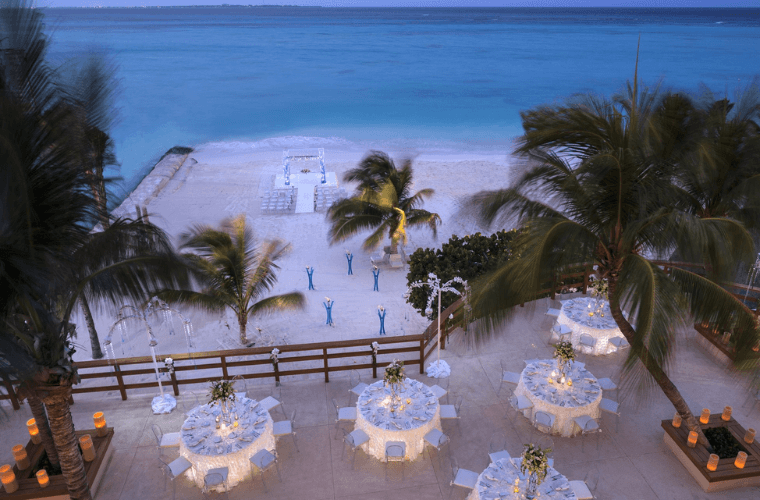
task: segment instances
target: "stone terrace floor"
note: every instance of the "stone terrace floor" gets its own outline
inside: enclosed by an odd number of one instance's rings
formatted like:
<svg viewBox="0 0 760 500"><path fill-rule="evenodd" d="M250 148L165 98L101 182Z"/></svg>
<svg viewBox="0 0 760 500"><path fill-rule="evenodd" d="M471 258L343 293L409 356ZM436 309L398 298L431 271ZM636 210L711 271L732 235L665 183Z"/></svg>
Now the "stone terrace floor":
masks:
<svg viewBox="0 0 760 500"><path fill-rule="evenodd" d="M229 499L256 498L319 500L323 499L402 500L465 498L464 490L450 488L451 472L444 447L444 466L440 469L434 451L432 462L427 453L405 467L403 481L397 464L392 464L386 482L383 464L359 451L354 472L351 468L350 449L341 461L342 441L335 437L332 397L345 406L348 401L348 376L335 374L327 384L321 379L283 380L282 392L288 411L299 410L296 424L299 453L287 436L277 444L283 483L279 483L273 470L266 475L269 490L266 494L259 478L241 483L229 493ZM705 494L662 442L661 420L672 417L674 409L657 388L644 399L633 395L625 396L617 434L614 416L604 414L598 452L593 436L585 445L585 452L581 452L581 438L554 438L555 468L570 479L583 479L590 468L598 468L600 480L596 498L625 500L760 499L760 488L745 488L728 492ZM468 349L462 340L455 337L450 348L441 354L452 366L449 393L464 396L460 425L444 423L444 431L451 436L450 453L462 467L480 473L488 464L489 439L497 432L505 432L510 455L517 457L533 433L525 418L506 419L508 385L498 394L501 359L507 370L521 372L524 358L550 357L552 349L545 345L552 320L543 314L549 304L547 298L518 311L515 319L501 333L479 347ZM168 415L153 415L149 409L150 394L130 394L128 401L121 401L118 395L78 395L72 409L76 428L91 428L94 411L105 411L109 426L115 427L114 454L95 498L104 500L161 499L171 497L171 482L164 483L150 426L157 423L165 432L178 431L182 421L181 410ZM704 406L716 412L728 404L734 407L734 417L746 427L760 428L760 407L743 406L747 393L745 381L732 375L694 343L694 330L685 329L679 337L677 353L669 374L696 413ZM27 436L24 422L30 412L24 406L0 427L0 464L12 461L10 447ZM605 357L580 356L594 376L616 378L624 355L617 354ZM177 499L200 499L203 495L187 478L177 480ZM407 375L432 385L414 366L407 368ZM255 398L269 388L249 385L249 393ZM206 386L193 388L205 400ZM285 418L278 412L273 413L275 420ZM369 382L369 373L365 373L362 380Z"/></svg>

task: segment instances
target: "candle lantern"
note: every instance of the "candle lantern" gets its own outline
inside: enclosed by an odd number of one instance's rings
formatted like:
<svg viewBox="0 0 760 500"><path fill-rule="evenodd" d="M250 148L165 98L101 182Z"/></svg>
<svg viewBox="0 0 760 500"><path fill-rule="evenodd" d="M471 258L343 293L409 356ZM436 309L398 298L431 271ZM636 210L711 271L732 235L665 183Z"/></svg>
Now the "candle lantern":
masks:
<svg viewBox="0 0 760 500"><path fill-rule="evenodd" d="M14 459L16 462L17 466L20 471L29 468L30 464L26 450L23 445L19 444L12 447L12 451Z"/></svg>
<svg viewBox="0 0 760 500"><path fill-rule="evenodd" d="M716 454L710 454L707 465L707 470L710 471L715 471L717 468L719 460L719 456Z"/></svg>
<svg viewBox="0 0 760 500"><path fill-rule="evenodd" d="M744 441L749 444L752 444L754 441L756 432L754 428L749 428L746 433L744 437Z"/></svg>
<svg viewBox="0 0 760 500"><path fill-rule="evenodd" d="M725 406L721 416L722 421L730 421L732 414L732 407L730 406Z"/></svg>
<svg viewBox="0 0 760 500"><path fill-rule="evenodd" d="M103 412L96 412L93 416L94 423L96 431L97 436L102 437L106 435L107 433L106 420Z"/></svg>
<svg viewBox="0 0 760 500"><path fill-rule="evenodd" d="M88 434L86 434L79 438L80 446L82 450L83 458L86 462L92 462L95 458L96 455L91 436Z"/></svg>
<svg viewBox="0 0 760 500"><path fill-rule="evenodd" d="M735 466L740 469L744 468L748 456L746 452L740 451L738 453L734 463Z"/></svg>
<svg viewBox="0 0 760 500"><path fill-rule="evenodd" d="M50 482L49 477L45 469L41 469L36 473L36 477L39 485L41 488L45 488L49 486Z"/></svg>
<svg viewBox="0 0 760 500"><path fill-rule="evenodd" d="M700 422L703 424L708 424L709 422L710 414L710 410L706 408L704 410L703 408L700 418Z"/></svg>
<svg viewBox="0 0 760 500"><path fill-rule="evenodd" d="M682 422L682 418L679 413L676 412L673 418L672 422L672 426L676 428L680 428Z"/></svg>
<svg viewBox="0 0 760 500"><path fill-rule="evenodd" d="M698 435L696 431L690 431L688 437L687 446L691 448L695 447L697 443Z"/></svg>
<svg viewBox="0 0 760 500"><path fill-rule="evenodd" d="M35 444L41 444L41 438L38 427L34 418L27 420L27 425L28 431L30 435L31 441Z"/></svg>
<svg viewBox="0 0 760 500"><path fill-rule="evenodd" d="M18 483L16 479L15 474L12 469L10 465L7 464L0 467L0 483L1 481L5 490L7 494L14 493L18 488Z"/></svg>

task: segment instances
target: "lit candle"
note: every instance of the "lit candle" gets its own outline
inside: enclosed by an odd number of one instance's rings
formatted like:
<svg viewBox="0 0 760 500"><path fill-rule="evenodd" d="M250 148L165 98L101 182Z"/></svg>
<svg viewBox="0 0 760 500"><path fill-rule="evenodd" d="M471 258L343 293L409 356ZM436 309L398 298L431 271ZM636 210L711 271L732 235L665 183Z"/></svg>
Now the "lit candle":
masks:
<svg viewBox="0 0 760 500"><path fill-rule="evenodd" d="M554 381L553 380L550 376L548 379L548 382L551 384L553 384Z"/></svg>
<svg viewBox="0 0 760 500"><path fill-rule="evenodd" d="M709 459L707 465L707 470L710 471L715 471L717 468L719 460L719 456L716 454L710 454Z"/></svg>
<svg viewBox="0 0 760 500"><path fill-rule="evenodd" d="M744 437L744 441L749 444L753 444L755 436L756 432L754 428L749 428L746 433Z"/></svg>
<svg viewBox="0 0 760 500"><path fill-rule="evenodd" d="M17 466L20 471L26 469L30 466L30 462L28 458L27 453L23 445L19 444L12 447L12 451L14 459L16 462Z"/></svg>
<svg viewBox="0 0 760 500"><path fill-rule="evenodd" d="M41 469L36 473L36 477L39 485L41 488L45 488L49 486L50 482L49 478L45 469Z"/></svg>
<svg viewBox="0 0 760 500"><path fill-rule="evenodd" d="M568 386L572 386L572 379L570 378L567 379L567 384Z"/></svg>
<svg viewBox="0 0 760 500"><path fill-rule="evenodd" d="M744 468L748 456L746 452L740 451L738 453L734 463L735 466L740 469Z"/></svg>
<svg viewBox="0 0 760 500"><path fill-rule="evenodd" d="M566 379L565 378L563 375L560 380L560 383L564 384Z"/></svg>
<svg viewBox="0 0 760 500"><path fill-rule="evenodd" d="M556 378L557 374L556 371L553 370L551 373L551 377L554 378Z"/></svg>
<svg viewBox="0 0 760 500"><path fill-rule="evenodd" d="M27 426L29 434L30 434L31 440L34 444L41 444L41 438L38 427L34 418L27 420Z"/></svg>
<svg viewBox="0 0 760 500"><path fill-rule="evenodd" d="M680 428L682 422L682 418L679 413L676 412L673 418L672 422L672 426L675 428Z"/></svg>
<svg viewBox="0 0 760 500"><path fill-rule="evenodd" d="M700 422L703 424L708 424L709 422L710 414L710 410L706 408L704 410L703 408L700 418Z"/></svg>
<svg viewBox="0 0 760 500"><path fill-rule="evenodd" d="M730 406L725 406L721 416L722 421L730 421L732 414L732 407Z"/></svg>
<svg viewBox="0 0 760 500"><path fill-rule="evenodd" d="M91 437L89 434L86 434L79 438L80 446L82 450L83 459L87 462L92 462L95 458L95 451Z"/></svg>
<svg viewBox="0 0 760 500"><path fill-rule="evenodd" d="M96 431L97 436L102 437L106 435L107 433L106 420L103 412L96 412L93 416L94 423Z"/></svg>
<svg viewBox="0 0 760 500"><path fill-rule="evenodd" d="M0 481L3 485L5 490L7 494L14 493L18 488L18 483L16 479L15 474L11 466L6 464L0 467Z"/></svg>
<svg viewBox="0 0 760 500"><path fill-rule="evenodd" d="M696 445L698 437L698 435L696 431L690 431L688 437L687 446L693 449Z"/></svg>

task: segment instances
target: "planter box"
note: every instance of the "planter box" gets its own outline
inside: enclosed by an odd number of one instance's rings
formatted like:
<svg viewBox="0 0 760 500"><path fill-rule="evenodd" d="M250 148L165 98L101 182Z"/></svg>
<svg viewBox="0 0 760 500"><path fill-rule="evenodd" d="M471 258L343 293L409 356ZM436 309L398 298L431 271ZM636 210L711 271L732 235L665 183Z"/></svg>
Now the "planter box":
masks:
<svg viewBox="0 0 760 500"><path fill-rule="evenodd" d="M663 420L661 425L664 430L664 443L674 453L681 463L705 492L712 492L752 486L760 486L760 446L756 439L753 444L746 444L743 439L746 431L738 422L732 418L727 423L721 419L721 412L711 414L709 424L702 424L702 429L721 427L726 427L747 451L748 455L745 467L741 469L734 466L734 458L728 458L720 460L716 471L708 471L706 467L710 454L705 446L698 443L693 449L687 446L688 430L684 422L679 428L673 428L671 420Z"/></svg>
<svg viewBox="0 0 760 500"><path fill-rule="evenodd" d="M31 464L29 468L19 471L17 465L13 467L19 486L18 490L11 494L6 493L4 489L0 488L0 499L25 500L37 499L56 500L70 500L63 475L50 476L50 485L45 488L41 488L38 483L33 471L45 451L42 444L33 444L30 440L26 447L27 454ZM85 434L91 435L97 458L91 462L84 462L84 466L91 492L94 497L111 457L113 449L110 445L115 430L109 426L107 434L103 437L98 437L95 430L75 431L77 438Z"/></svg>

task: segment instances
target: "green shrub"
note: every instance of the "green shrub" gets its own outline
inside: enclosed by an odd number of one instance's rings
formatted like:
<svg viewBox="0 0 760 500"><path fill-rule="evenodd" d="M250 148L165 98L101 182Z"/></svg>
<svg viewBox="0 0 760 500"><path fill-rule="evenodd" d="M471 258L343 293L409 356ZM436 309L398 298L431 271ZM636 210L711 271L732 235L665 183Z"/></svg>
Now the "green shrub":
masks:
<svg viewBox="0 0 760 500"><path fill-rule="evenodd" d="M184 155L189 154L195 150L190 147L179 146L175 146L170 149L160 158L159 162L165 158L168 155L176 154L177 155Z"/></svg>
<svg viewBox="0 0 760 500"><path fill-rule="evenodd" d="M705 429L704 432L705 436L713 449L713 453L717 454L722 459L731 459L735 458L739 451L747 451L738 441L728 429L723 427Z"/></svg>

